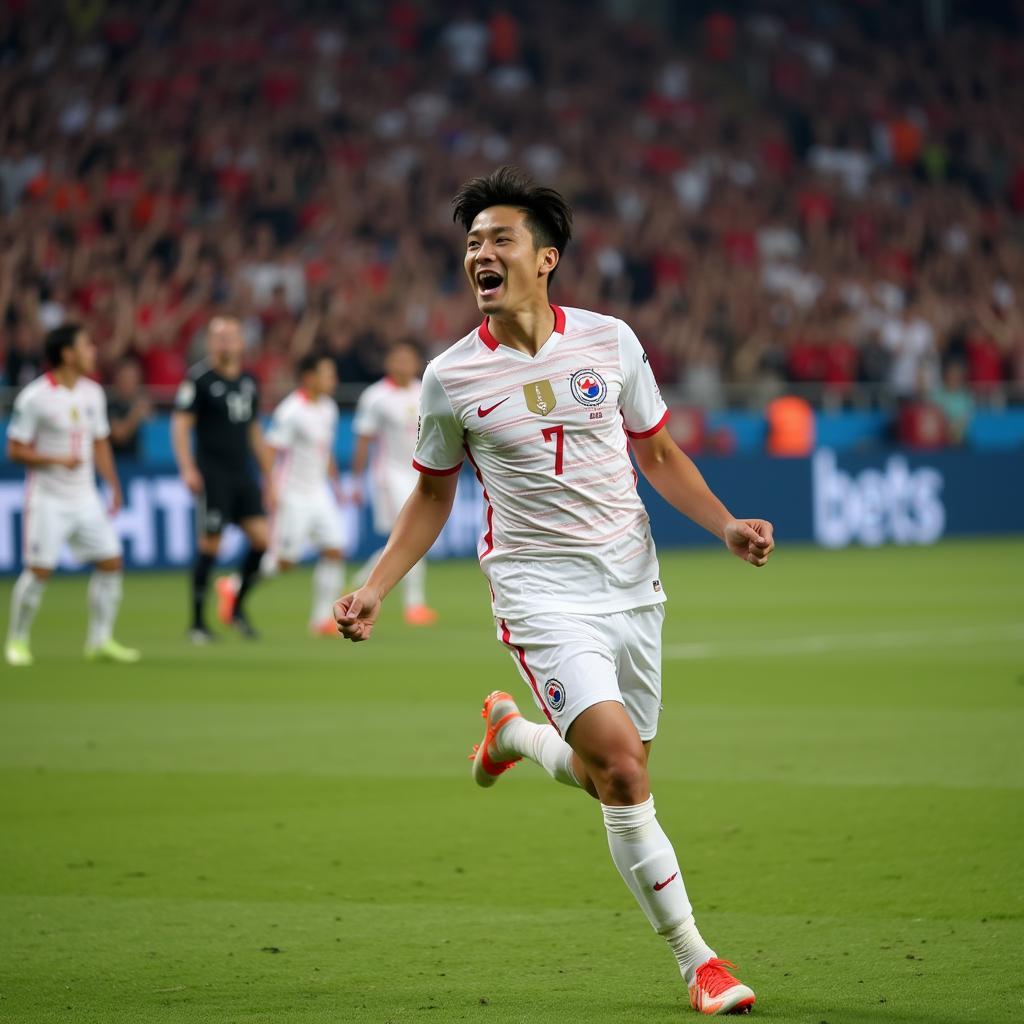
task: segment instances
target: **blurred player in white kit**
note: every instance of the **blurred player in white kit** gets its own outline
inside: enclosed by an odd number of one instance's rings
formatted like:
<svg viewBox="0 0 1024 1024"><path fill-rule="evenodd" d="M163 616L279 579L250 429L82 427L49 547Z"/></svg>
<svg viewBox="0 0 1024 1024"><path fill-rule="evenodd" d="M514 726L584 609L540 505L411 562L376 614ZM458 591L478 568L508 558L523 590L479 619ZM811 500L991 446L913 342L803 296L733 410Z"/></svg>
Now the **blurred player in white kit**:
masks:
<svg viewBox="0 0 1024 1024"><path fill-rule="evenodd" d="M64 324L47 333L45 351L51 370L25 387L17 397L8 429L7 458L28 467L23 518L23 569L13 589L5 655L8 665L25 668L34 662L29 643L31 625L65 542L78 558L95 566L88 587L89 616L85 655L90 660L129 663L139 661L140 653L117 642L112 634L122 595L122 548L111 518L121 506L121 491L110 444L106 399L102 388L87 376L95 370L96 349L87 332L77 324ZM106 507L95 483L97 470L111 490L110 508Z"/></svg>
<svg viewBox="0 0 1024 1024"><path fill-rule="evenodd" d="M309 353L298 362L298 387L275 408L266 440L277 456L274 470L277 504L272 516L269 548L260 567L264 576L291 569L298 562L307 546L312 546L320 553L313 572L313 597L310 620L310 631L334 637L337 630L331 610L334 597L342 584L344 572L342 528L337 500L338 472L333 452L339 414L333 395L338 382L334 360L327 354Z"/></svg>
<svg viewBox="0 0 1024 1024"><path fill-rule="evenodd" d="M418 350L411 342L399 342L389 349L385 362L386 377L364 390L358 401L354 425L357 441L352 466L353 479L360 480L370 461L373 498L374 531L385 536L389 535L404 504L417 485L419 473L411 466L417 439L422 360ZM419 561L403 579L404 616L407 623L418 626L429 625L436 621L437 613L426 604L425 591L426 559ZM371 556L361 574L364 580L382 554L382 548ZM375 450L370 460L371 445Z"/></svg>

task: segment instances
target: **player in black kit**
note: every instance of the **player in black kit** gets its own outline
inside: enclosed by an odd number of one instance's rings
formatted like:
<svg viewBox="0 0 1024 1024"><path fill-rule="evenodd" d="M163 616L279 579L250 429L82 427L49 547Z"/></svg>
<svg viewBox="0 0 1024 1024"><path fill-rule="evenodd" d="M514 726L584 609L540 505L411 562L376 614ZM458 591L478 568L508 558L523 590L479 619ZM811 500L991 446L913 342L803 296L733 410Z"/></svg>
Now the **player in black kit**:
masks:
<svg viewBox="0 0 1024 1024"><path fill-rule="evenodd" d="M208 643L213 637L205 622L204 607L211 569L215 562L223 528L230 523L238 524L248 537L249 549L241 562L238 591L223 593L222 617L249 639L257 636L245 613L245 598L260 575L260 564L269 542L263 497L273 506L272 481L273 452L265 443L259 421L258 389L255 379L242 368L244 340L239 320L229 316L213 317L208 328L208 359L192 367L179 388L172 418L172 442L181 478L196 498L197 551L192 576L193 617L189 635L194 644ZM255 471L254 460L260 467L264 484L263 495Z"/></svg>

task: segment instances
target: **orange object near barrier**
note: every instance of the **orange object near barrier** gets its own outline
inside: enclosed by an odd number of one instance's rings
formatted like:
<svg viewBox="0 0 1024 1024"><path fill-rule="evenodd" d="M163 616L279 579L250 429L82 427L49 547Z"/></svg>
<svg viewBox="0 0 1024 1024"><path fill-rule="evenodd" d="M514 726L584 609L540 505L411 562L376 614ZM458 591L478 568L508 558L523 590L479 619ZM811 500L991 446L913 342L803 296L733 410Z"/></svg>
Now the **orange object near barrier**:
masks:
<svg viewBox="0 0 1024 1024"><path fill-rule="evenodd" d="M772 401L767 405L766 413L768 424L767 450L771 455L790 457L808 456L813 450L815 439L815 417L811 405L803 399L795 396L783 396Z"/></svg>
<svg viewBox="0 0 1024 1024"><path fill-rule="evenodd" d="M924 401L915 401L904 406L900 411L897 424L899 443L915 450L935 450L944 447L948 442L948 431L945 416L942 410L934 404Z"/></svg>

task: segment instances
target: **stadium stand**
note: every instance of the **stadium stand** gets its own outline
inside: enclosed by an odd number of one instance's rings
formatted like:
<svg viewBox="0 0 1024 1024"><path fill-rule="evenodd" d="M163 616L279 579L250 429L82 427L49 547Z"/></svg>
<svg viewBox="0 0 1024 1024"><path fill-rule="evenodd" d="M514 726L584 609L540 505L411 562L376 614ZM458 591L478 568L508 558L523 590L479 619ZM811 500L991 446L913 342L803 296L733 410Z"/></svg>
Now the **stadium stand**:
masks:
<svg viewBox="0 0 1024 1024"><path fill-rule="evenodd" d="M127 357L138 361L150 396L165 403L198 350L209 313L229 306L243 316L251 362L271 403L290 385L290 361L317 342L334 354L343 384L355 389L378 375L383 346L405 336L437 351L476 321L461 280L460 235L451 224L446 201L461 180L497 163L514 162L567 192L577 209L576 239L557 281L557 301L622 314L638 330L673 401L707 412L690 436L716 436L722 409L758 409L782 394L797 394L829 412L858 407L861 420L825 423L825 436L896 423L895 405L924 401L952 423L943 442L971 440L971 416L1024 401L1024 66L1021 25L996 18L1003 5L966 4L929 5L821 4L447 3L406 0L377 5L198 1L66 5L7 3L0 16L0 345L5 386L16 390L39 372L41 334L62 318L82 319L101 344L106 381Z"/></svg>

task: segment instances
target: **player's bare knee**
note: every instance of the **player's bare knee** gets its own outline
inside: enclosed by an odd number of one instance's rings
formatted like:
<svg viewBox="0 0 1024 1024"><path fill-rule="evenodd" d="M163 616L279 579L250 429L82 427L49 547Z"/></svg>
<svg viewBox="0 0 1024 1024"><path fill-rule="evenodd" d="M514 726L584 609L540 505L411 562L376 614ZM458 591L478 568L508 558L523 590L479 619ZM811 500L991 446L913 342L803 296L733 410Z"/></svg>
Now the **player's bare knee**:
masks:
<svg viewBox="0 0 1024 1024"><path fill-rule="evenodd" d="M261 518L246 520L242 525L243 531L246 535L249 542L252 547L257 550L263 550L268 547L269 537L266 520Z"/></svg>
<svg viewBox="0 0 1024 1024"><path fill-rule="evenodd" d="M198 545L199 549L202 554L215 557L218 552L221 538L219 534L204 534L199 538Z"/></svg>
<svg viewBox="0 0 1024 1024"><path fill-rule="evenodd" d="M48 568L38 567L30 567L30 571L36 578L42 582L46 581L52 576L53 570Z"/></svg>
<svg viewBox="0 0 1024 1024"><path fill-rule="evenodd" d="M620 805L630 805L644 802L649 794L649 784L645 760L642 749L638 751L622 751L607 757L597 771L590 769L590 773L597 787L602 802Z"/></svg>
<svg viewBox="0 0 1024 1024"><path fill-rule="evenodd" d="M123 559L119 556L112 558L103 560L96 563L95 567L98 571L107 572L121 572L123 568Z"/></svg>
<svg viewBox="0 0 1024 1024"><path fill-rule="evenodd" d="M321 557L326 560L333 561L342 561L342 554L340 550L336 549L328 549L321 552Z"/></svg>

